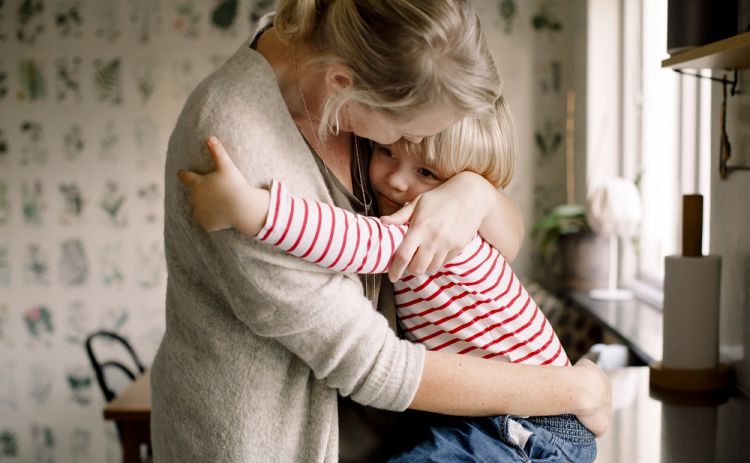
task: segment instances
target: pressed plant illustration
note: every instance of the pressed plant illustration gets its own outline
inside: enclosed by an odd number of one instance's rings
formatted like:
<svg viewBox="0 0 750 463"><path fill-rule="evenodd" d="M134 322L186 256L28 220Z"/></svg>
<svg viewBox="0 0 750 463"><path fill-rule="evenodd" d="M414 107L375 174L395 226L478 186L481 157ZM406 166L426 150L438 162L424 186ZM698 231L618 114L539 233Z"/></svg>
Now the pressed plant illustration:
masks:
<svg viewBox="0 0 750 463"><path fill-rule="evenodd" d="M105 185L104 192L101 200L99 204L100 208L105 214L109 223L119 228L124 227L127 223L127 219L125 215L124 206L126 200L126 196L122 191L119 183L112 180L106 180Z"/></svg>
<svg viewBox="0 0 750 463"><path fill-rule="evenodd" d="M116 148L119 143L120 138L115 129L115 125L113 121L107 121L101 132L99 143L99 158L103 160L115 161L117 157L117 152Z"/></svg>
<svg viewBox="0 0 750 463"><path fill-rule="evenodd" d="M509 35L512 31L514 22L517 16L518 9L517 5L516 0L501 0L499 6L501 17L504 23L504 32Z"/></svg>
<svg viewBox="0 0 750 463"><path fill-rule="evenodd" d="M160 34L164 20L162 12L162 0L130 0L130 20L131 26L136 32L140 43L143 44L149 43L154 37Z"/></svg>
<svg viewBox="0 0 750 463"><path fill-rule="evenodd" d="M118 57L107 60L100 58L94 59L94 73L93 80L99 101L103 103L109 103L113 105L120 105L122 101L121 59Z"/></svg>
<svg viewBox="0 0 750 463"><path fill-rule="evenodd" d="M55 329L52 318L52 314L47 306L43 305L39 305L30 308L25 311L23 317L28 333L32 339L39 340L53 333Z"/></svg>
<svg viewBox="0 0 750 463"><path fill-rule="evenodd" d="M47 425L37 424L33 424L31 433L32 439L33 451L36 461L46 463L55 461L55 451L56 441L54 433L51 427Z"/></svg>
<svg viewBox="0 0 750 463"><path fill-rule="evenodd" d="M60 223L64 225L68 225L79 222L82 216L85 203L82 193L77 183L73 182L69 183L61 183L58 188L62 197L63 205L60 215Z"/></svg>
<svg viewBox="0 0 750 463"><path fill-rule="evenodd" d="M9 198L8 185L5 181L0 181L0 226L9 224L11 219L11 214L12 212Z"/></svg>
<svg viewBox="0 0 750 463"><path fill-rule="evenodd" d="M35 180L30 182L25 181L21 183L21 203L23 215L26 224L30 225L39 226L43 224L43 219L42 214L46 207L43 196L43 186L41 180Z"/></svg>
<svg viewBox="0 0 750 463"><path fill-rule="evenodd" d="M11 272L10 263L9 248L5 245L0 245L0 287L10 287L11 281ZM0 322L0 338L4 337L3 336L2 322ZM1 309L6 306L0 306L0 310ZM0 319L2 319L2 314L0 314Z"/></svg>
<svg viewBox="0 0 750 463"><path fill-rule="evenodd" d="M88 267L88 261L82 241L79 239L70 239L61 243L61 249L59 275L61 283L68 286L82 286L87 280L89 272Z"/></svg>
<svg viewBox="0 0 750 463"><path fill-rule="evenodd" d="M18 441L18 434L12 430L6 429L2 429L0 432L0 456L4 457L13 458L18 457L19 448Z"/></svg>
<svg viewBox="0 0 750 463"><path fill-rule="evenodd" d="M151 54L150 56L139 57L135 62L131 72L136 84L137 90L142 102L147 103L154 93L156 89L156 75L159 68L157 61Z"/></svg>
<svg viewBox="0 0 750 463"><path fill-rule="evenodd" d="M37 285L49 285L50 281L49 273L50 271L49 259L47 254L41 248L38 244L28 244L24 262L25 280L28 284Z"/></svg>
<svg viewBox="0 0 750 463"><path fill-rule="evenodd" d="M8 85L7 81L8 77L8 72L4 66L0 66L0 102L8 95Z"/></svg>
<svg viewBox="0 0 750 463"><path fill-rule="evenodd" d="M68 57L59 58L55 61L56 77L56 94L58 102L69 101L80 102L82 98L80 72L82 63L82 59L77 56L72 58Z"/></svg>
<svg viewBox="0 0 750 463"><path fill-rule="evenodd" d="M194 1L183 1L175 6L175 18L173 22L173 29L183 35L184 37L194 39L200 35L200 25L202 17Z"/></svg>
<svg viewBox="0 0 750 463"><path fill-rule="evenodd" d="M238 0L219 0L218 4L213 10L211 14L211 23L217 28L221 30L228 30L235 22L238 10Z"/></svg>
<svg viewBox="0 0 750 463"><path fill-rule="evenodd" d="M78 124L74 124L63 134L63 155L64 159L71 161L76 159L81 156L85 148L85 144L82 126Z"/></svg>
<svg viewBox="0 0 750 463"><path fill-rule="evenodd" d="M159 220L161 207L161 198L159 186L156 182L152 182L137 189L137 197L143 204L146 210L144 219L146 223L155 223Z"/></svg>
<svg viewBox="0 0 750 463"><path fill-rule="evenodd" d="M43 142L43 132L42 125L38 122L29 120L21 122L20 131L25 141L21 149L20 165L25 166L33 164L42 165L46 164L48 152L47 148Z"/></svg>
<svg viewBox="0 0 750 463"><path fill-rule="evenodd" d="M558 32L562 31L563 27L562 23L557 16L551 10L549 1L545 1L540 4L539 10L532 16L531 21L532 27L539 32L547 31L552 32Z"/></svg>
<svg viewBox="0 0 750 463"><path fill-rule="evenodd" d="M4 131L0 128L0 166L8 162L10 151L9 145L6 137Z"/></svg>
<svg viewBox="0 0 750 463"><path fill-rule="evenodd" d="M115 41L120 37L122 32L121 27L122 22L120 9L123 5L123 2L102 1L94 1L89 4L88 12L92 14L91 21L94 25L94 31L95 37L111 43Z"/></svg>
<svg viewBox="0 0 750 463"><path fill-rule="evenodd" d="M554 127L551 121L547 120L544 124L544 127L535 131L534 139L537 150L542 160L549 159L557 153L562 144L563 138L563 132L561 129Z"/></svg>
<svg viewBox="0 0 750 463"><path fill-rule="evenodd" d="M46 98L46 83L42 72L41 67L37 61L29 59L22 59L19 63L19 73L22 90L19 94L19 98L23 100L36 101L41 100Z"/></svg>
<svg viewBox="0 0 750 463"><path fill-rule="evenodd" d="M81 13L81 0L62 0L57 5L54 17L54 22L59 34L60 38L81 38L83 34L83 19Z"/></svg>
<svg viewBox="0 0 750 463"><path fill-rule="evenodd" d="M91 444L92 438L91 433L89 430L81 428L75 428L72 433L71 439L70 450L71 461L77 462L90 461L92 460L91 455Z"/></svg>
<svg viewBox="0 0 750 463"><path fill-rule="evenodd" d="M26 44L34 44L44 31L43 12L44 14L44 2L41 0L21 0L16 11L17 26L16 31L16 39L20 42Z"/></svg>
<svg viewBox="0 0 750 463"><path fill-rule="evenodd" d="M106 286L121 286L124 281L125 276L122 267L122 246L118 243L110 243L101 250L100 257L100 274L102 283Z"/></svg>
<svg viewBox="0 0 750 463"><path fill-rule="evenodd" d="M91 371L90 367L84 366L74 366L72 367L68 367L66 374L66 380L71 396L72 402L78 405L85 406L92 402L93 380L90 371Z"/></svg>

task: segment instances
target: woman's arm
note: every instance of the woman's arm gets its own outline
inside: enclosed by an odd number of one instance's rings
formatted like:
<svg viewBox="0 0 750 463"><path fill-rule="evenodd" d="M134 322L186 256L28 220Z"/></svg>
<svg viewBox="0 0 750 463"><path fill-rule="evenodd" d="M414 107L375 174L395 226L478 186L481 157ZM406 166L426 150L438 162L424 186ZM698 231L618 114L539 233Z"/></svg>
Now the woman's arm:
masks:
<svg viewBox="0 0 750 463"><path fill-rule="evenodd" d="M394 214L382 218L385 224L402 224L410 221L409 231L395 254L388 274L392 281L399 279L407 268L411 274L421 274L434 272L460 252L477 231L510 262L516 255L521 245L523 233L523 221L519 209L507 196L497 190L480 175L470 172L462 172L452 177L442 185L422 195L415 201Z"/></svg>
<svg viewBox="0 0 750 463"><path fill-rule="evenodd" d="M595 435L601 435L606 429L611 409L611 391L608 378L597 366L584 359L573 367L542 367L484 360L480 358L432 351L427 351L423 373L417 392L409 408L460 416L481 416L505 414L522 415L548 415L574 412Z"/></svg>
<svg viewBox="0 0 750 463"><path fill-rule="evenodd" d="M602 433L609 416L609 390L606 378L601 371L590 363L572 368L526 366L454 354L427 352L420 382L410 408L448 414L472 416L501 414L544 415L575 412L594 433ZM269 208L270 198L282 198L278 195L269 195L268 191L250 187L234 166L223 147L214 139L210 139L209 146L217 172L205 175L184 172L180 173L181 180L192 189L195 213L202 225L211 231L234 227L248 235L256 235L264 230L269 231L268 223L274 215L274 206ZM276 216L279 225L292 222L288 213ZM267 235L272 242L285 234L277 231L276 236ZM287 235L283 241L296 242L296 238ZM386 228L403 229L392 225ZM386 243L390 240L379 240Z"/></svg>

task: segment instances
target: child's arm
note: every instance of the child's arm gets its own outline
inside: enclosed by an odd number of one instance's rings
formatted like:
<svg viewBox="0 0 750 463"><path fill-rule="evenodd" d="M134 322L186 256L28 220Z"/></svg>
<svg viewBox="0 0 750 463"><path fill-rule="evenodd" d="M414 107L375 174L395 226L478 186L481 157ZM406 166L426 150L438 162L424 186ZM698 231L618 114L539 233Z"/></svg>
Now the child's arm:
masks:
<svg viewBox="0 0 750 463"><path fill-rule="evenodd" d="M212 136L207 144L216 168L215 172L205 175L184 171L179 174L181 181L192 190L190 201L193 207L193 214L206 230L213 231L234 227L241 232L259 239L305 260L336 271L358 273L383 273L387 271L393 252L403 239L407 226L384 226L378 219L359 215L325 203L293 197L280 182L274 181L270 191L249 186L234 164L222 144Z"/></svg>
<svg viewBox="0 0 750 463"><path fill-rule="evenodd" d="M265 224L256 237L295 256L324 267L343 273L375 274L386 272L392 256L396 248L401 242L406 232L406 226L386 226L376 218L360 215L326 203L292 196L280 182L274 180L271 187L268 214Z"/></svg>
<svg viewBox="0 0 750 463"><path fill-rule="evenodd" d="M215 172L203 175L187 171L180 171L178 175L182 183L191 188L190 202L193 208L193 215L207 231L216 231L229 228L235 228L245 234L255 236L260 230L265 222L269 206L269 192L265 189L250 187L217 138L212 136L207 142L212 159L216 168Z"/></svg>

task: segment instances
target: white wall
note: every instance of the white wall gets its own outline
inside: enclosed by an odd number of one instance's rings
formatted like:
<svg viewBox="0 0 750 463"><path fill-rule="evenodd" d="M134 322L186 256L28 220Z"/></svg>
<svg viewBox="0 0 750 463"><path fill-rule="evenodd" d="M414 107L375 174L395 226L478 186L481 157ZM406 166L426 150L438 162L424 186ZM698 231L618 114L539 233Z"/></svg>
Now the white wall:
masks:
<svg viewBox="0 0 750 463"><path fill-rule="evenodd" d="M734 366L738 385L750 396L750 172L735 172L725 180L720 180L718 172L720 125L721 85L715 83L712 97L713 105L713 117L711 175L711 226L710 253L722 256L720 332L720 347L722 358ZM727 130L732 148L731 164L750 166L750 95L746 91L728 100ZM750 71L741 71L740 76L742 89L750 89ZM715 76L722 77L724 72L714 72Z"/></svg>

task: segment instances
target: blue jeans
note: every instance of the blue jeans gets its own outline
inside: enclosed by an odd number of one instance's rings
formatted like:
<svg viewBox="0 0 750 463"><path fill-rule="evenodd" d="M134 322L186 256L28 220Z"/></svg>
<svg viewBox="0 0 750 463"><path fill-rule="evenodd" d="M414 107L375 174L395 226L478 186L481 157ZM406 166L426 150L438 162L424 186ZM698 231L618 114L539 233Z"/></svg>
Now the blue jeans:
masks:
<svg viewBox="0 0 750 463"><path fill-rule="evenodd" d="M558 415L554 416L522 418L503 415L504 416L481 418L466 418L454 417L428 429L428 437L411 449L392 457L388 461L392 463L517 462L562 462L589 463L594 461L596 454L596 442L593 434L580 423L574 415ZM522 448L511 437L508 424L511 419L532 433Z"/></svg>

